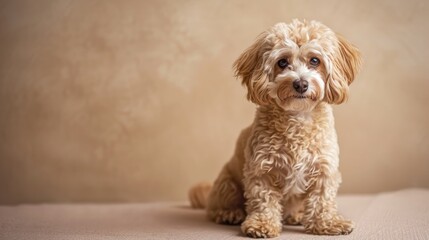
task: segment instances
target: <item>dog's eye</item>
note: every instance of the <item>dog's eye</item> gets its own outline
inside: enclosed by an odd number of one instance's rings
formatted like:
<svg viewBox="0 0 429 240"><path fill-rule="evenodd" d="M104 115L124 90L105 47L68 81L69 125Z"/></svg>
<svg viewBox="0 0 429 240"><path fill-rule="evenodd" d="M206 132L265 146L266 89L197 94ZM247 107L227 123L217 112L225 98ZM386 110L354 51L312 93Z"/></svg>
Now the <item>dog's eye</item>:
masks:
<svg viewBox="0 0 429 240"><path fill-rule="evenodd" d="M310 65L315 66L313 67L317 67L320 63L320 60L318 58L314 57L310 59Z"/></svg>
<svg viewBox="0 0 429 240"><path fill-rule="evenodd" d="M288 61L285 59L280 59L277 63L278 66L283 69L287 67L288 65Z"/></svg>

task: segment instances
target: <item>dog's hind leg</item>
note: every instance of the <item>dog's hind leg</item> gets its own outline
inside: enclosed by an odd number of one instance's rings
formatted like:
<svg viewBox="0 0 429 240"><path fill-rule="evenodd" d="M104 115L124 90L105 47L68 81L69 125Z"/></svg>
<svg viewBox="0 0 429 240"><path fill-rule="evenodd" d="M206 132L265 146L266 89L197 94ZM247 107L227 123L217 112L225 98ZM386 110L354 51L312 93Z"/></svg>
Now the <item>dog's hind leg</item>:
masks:
<svg viewBox="0 0 429 240"><path fill-rule="evenodd" d="M301 225L302 218L304 213L304 206L303 197L297 196L293 196L282 201L283 209L283 224L288 225Z"/></svg>
<svg viewBox="0 0 429 240"><path fill-rule="evenodd" d="M217 223L224 224L239 224L244 221L245 217L244 202L243 190L240 184L234 180L228 169L227 164L222 170L220 174L214 184L212 188L209 196L207 209L207 213L210 219Z"/></svg>

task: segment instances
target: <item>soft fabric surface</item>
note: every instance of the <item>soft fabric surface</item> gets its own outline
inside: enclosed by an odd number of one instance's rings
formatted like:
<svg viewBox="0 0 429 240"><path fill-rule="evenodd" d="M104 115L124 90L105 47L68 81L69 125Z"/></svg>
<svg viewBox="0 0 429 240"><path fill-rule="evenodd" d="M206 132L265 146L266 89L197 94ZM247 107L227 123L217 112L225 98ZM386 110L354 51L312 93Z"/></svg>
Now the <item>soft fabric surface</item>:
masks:
<svg viewBox="0 0 429 240"><path fill-rule="evenodd" d="M149 204L55 204L4 206L0 206L0 239L41 239L45 240L52 239L196 239L247 239L241 234L238 226L232 226L218 225L208 221L203 210L195 210L190 208L187 203L151 203ZM419 189L409 189L401 191L371 195L356 195L340 196L338 200L340 211L347 217L356 222L356 228L349 236L330 236L316 237L321 239L429 239L429 190ZM315 236L305 234L302 227L285 226L281 236L276 239L315 239Z"/></svg>

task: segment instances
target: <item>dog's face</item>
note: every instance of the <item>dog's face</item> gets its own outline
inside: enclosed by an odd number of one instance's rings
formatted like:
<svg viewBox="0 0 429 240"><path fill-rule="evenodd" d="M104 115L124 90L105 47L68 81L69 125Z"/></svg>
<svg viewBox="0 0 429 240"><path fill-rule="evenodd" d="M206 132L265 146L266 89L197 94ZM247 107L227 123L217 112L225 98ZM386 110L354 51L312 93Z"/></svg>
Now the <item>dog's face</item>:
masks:
<svg viewBox="0 0 429 240"><path fill-rule="evenodd" d="M236 75L242 79L242 83L248 87L248 99L259 105L275 104L287 111L296 111L307 112L312 110L319 102L323 101L333 104L339 104L345 101L348 95L348 87L354 79L361 62L359 51L344 39L322 24L315 21L310 22L294 20L291 24L279 23L260 35L256 42L245 51L234 64Z"/></svg>

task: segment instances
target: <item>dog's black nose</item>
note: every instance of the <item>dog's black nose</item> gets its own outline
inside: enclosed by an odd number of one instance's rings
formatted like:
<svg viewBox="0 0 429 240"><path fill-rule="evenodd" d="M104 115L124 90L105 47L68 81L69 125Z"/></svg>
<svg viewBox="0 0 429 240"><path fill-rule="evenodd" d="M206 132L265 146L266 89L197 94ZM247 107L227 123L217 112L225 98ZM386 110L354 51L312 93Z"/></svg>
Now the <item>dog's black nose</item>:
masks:
<svg viewBox="0 0 429 240"><path fill-rule="evenodd" d="M297 92L302 94L303 93L307 91L308 87L308 81L300 79L296 79L298 80L294 80L293 85L294 88Z"/></svg>

